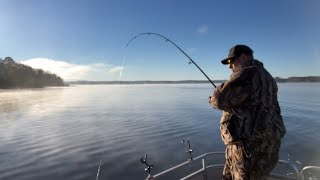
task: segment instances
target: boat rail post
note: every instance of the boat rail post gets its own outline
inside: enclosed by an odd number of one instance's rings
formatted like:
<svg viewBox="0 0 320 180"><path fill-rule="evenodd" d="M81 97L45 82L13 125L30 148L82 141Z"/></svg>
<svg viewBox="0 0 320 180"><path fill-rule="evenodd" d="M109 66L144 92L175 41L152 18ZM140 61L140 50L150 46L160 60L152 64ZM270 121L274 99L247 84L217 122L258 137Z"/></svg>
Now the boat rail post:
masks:
<svg viewBox="0 0 320 180"><path fill-rule="evenodd" d="M207 180L207 169L205 159L205 158L204 156L202 160L203 172L203 180Z"/></svg>

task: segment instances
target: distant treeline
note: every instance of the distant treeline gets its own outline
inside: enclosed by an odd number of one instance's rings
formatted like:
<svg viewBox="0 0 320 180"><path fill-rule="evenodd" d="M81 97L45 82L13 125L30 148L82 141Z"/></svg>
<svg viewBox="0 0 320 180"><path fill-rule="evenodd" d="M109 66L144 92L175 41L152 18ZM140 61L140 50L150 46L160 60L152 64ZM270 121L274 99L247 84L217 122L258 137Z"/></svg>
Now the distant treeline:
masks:
<svg viewBox="0 0 320 180"><path fill-rule="evenodd" d="M152 81L148 80L134 81L86 81L82 80L84 81L79 81L67 82L70 84L88 84L86 85L95 84L194 84L209 83L209 81L207 80L190 80L170 81ZM308 76L304 77L295 77L283 78L275 77L275 80L278 82L320 82L320 76ZM222 83L228 80L211 80L215 83Z"/></svg>
<svg viewBox="0 0 320 180"><path fill-rule="evenodd" d="M293 77L285 78L275 77L275 80L278 82L320 82L320 76L306 76L302 77Z"/></svg>
<svg viewBox="0 0 320 180"><path fill-rule="evenodd" d="M207 80L189 80L171 81L153 81L149 80L133 81L87 81L81 80L83 81L76 81L68 82L68 84L88 84L86 85L95 84L196 84L205 83L209 83L209 81ZM223 80L215 80L212 82L217 83L221 83L225 81Z"/></svg>
<svg viewBox="0 0 320 180"><path fill-rule="evenodd" d="M0 58L0 88L4 89L9 88L35 88L49 86L64 86L64 82L62 78L58 77L57 75L46 72L41 69L34 69L29 66L18 63L17 63L10 57L6 57L4 60Z"/></svg>

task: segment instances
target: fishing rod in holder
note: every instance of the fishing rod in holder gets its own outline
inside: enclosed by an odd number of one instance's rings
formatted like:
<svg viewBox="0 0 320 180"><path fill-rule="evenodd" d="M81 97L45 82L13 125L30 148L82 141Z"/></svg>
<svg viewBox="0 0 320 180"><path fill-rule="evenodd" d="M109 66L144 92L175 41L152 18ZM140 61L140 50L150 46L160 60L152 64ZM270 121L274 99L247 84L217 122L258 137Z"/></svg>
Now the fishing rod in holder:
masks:
<svg viewBox="0 0 320 180"><path fill-rule="evenodd" d="M141 158L141 163L145 164L147 167L146 169L145 167L145 171L146 171L148 175L147 178L151 178L152 177L151 174L151 170L153 167L153 165L149 165L147 162L147 154L145 154L144 158Z"/></svg>
<svg viewBox="0 0 320 180"><path fill-rule="evenodd" d="M141 163L146 165L146 168L144 170L146 171L147 175L146 180L150 180L154 178L155 177L151 175L151 170L153 167L153 165L149 165L149 163L147 161L147 154L145 154L144 157L141 158ZM189 153L189 157L191 158L188 159L188 163L190 163L194 160L192 156L192 152L193 152L191 148L191 145L189 140L181 140L181 143L185 144L183 143L187 142L188 144L188 151L187 149L186 153ZM171 169L164 171L166 172L172 170L172 167ZM173 167L173 169L175 169L178 167Z"/></svg>
<svg viewBox="0 0 320 180"><path fill-rule="evenodd" d="M170 42L172 44L182 52L190 61L189 60L188 64L194 64L201 72L214 87L215 89L216 87L216 86L211 80L204 72L195 62L192 58L185 53L181 48L172 41L166 37L160 34L151 32L146 32L148 33L141 33L135 36L131 39L130 40L126 45L127 48L131 42L138 37L144 35L155 35L165 39L167 41L165 42Z"/></svg>
<svg viewBox="0 0 320 180"><path fill-rule="evenodd" d="M188 144L188 151L187 149L186 153L189 153L189 158L190 156L189 161L191 161L193 160L192 154L193 150L192 151L191 146L189 140L182 140L181 143L183 143L187 142Z"/></svg>

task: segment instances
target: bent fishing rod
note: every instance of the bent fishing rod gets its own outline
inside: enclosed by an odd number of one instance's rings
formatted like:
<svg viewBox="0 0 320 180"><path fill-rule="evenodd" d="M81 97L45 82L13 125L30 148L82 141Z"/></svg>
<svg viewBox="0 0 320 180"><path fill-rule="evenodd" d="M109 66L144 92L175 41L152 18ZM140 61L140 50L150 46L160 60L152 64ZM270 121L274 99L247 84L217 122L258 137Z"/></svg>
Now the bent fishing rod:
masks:
<svg viewBox="0 0 320 180"><path fill-rule="evenodd" d="M126 45L127 48L131 42L138 37L144 35L155 35L165 39L167 41L165 42L170 42L172 44L177 48L190 60L189 63L190 64L194 64L202 73L214 87L215 89L216 87L216 86L211 80L203 71L195 62L192 58L185 53L181 48L172 41L166 37L160 34L151 32L146 32L148 33L141 33L135 36L131 39L130 40Z"/></svg>

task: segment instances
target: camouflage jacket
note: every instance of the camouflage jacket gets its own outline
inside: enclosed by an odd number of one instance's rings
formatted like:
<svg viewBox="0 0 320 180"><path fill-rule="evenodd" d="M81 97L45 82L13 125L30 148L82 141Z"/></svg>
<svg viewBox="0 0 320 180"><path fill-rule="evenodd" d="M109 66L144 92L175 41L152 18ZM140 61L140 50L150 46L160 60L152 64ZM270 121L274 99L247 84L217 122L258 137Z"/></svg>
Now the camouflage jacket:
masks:
<svg viewBox="0 0 320 180"><path fill-rule="evenodd" d="M225 144L230 144L244 141L249 142L262 143L265 137L275 137L280 140L284 135L286 131L283 121L277 97L277 92L278 90L277 85L274 79L258 60L254 60L253 62L237 71L232 74L229 80L218 87L211 98L210 102L213 107L224 111L220 123L221 135ZM269 133L273 133L273 136L265 136Z"/></svg>

